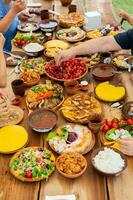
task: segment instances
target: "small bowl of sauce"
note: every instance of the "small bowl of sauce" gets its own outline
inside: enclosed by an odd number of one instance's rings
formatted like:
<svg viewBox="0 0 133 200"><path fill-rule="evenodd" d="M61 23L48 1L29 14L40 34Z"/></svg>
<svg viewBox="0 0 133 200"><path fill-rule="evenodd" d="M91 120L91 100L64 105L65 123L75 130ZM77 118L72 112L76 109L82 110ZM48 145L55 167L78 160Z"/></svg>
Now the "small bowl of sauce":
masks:
<svg viewBox="0 0 133 200"><path fill-rule="evenodd" d="M39 109L35 111L34 111L30 114L28 118L29 126L35 131L41 133L46 133L52 130L56 125L58 120L58 116L57 115L54 111L47 109Z"/></svg>
<svg viewBox="0 0 133 200"><path fill-rule="evenodd" d="M92 70L92 74L95 79L101 81L106 81L112 79L115 74L116 70L117 71L115 67L111 64L104 64L103 63L95 65L93 69Z"/></svg>

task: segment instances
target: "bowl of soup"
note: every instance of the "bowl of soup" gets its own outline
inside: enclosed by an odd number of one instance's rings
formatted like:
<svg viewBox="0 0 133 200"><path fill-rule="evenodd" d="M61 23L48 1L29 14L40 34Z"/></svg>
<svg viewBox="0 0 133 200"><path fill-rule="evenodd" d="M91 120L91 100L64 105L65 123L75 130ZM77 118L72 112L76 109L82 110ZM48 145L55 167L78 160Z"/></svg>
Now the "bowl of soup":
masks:
<svg viewBox="0 0 133 200"><path fill-rule="evenodd" d="M31 129L37 132L42 133L46 133L52 130L56 125L58 120L58 116L57 115L54 111L47 109L39 109L34 111L29 115L28 119L29 127L30 125Z"/></svg>

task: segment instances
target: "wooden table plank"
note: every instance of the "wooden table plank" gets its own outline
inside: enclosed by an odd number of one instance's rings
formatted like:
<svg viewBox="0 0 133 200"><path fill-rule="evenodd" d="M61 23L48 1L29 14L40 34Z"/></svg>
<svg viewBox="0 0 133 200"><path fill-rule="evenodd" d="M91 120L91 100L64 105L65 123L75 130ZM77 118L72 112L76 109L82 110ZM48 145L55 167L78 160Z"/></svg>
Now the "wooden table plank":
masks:
<svg viewBox="0 0 133 200"><path fill-rule="evenodd" d="M96 173L95 172L91 164L90 159L90 153L86 155L86 156L88 163L88 167L85 173L82 177L79 178L74 180L70 180L63 177L56 172L54 174L47 183L42 182L41 185L40 196L40 200L44 200L45 194L50 195L67 194L71 194L77 192L78 192L79 196L79 200L96 200L94 199L101 200L106 200L107 198L106 183L106 179L100 176ZM55 0L54 7L55 11L56 11L62 14L67 13L68 13L68 9L67 7L63 7L59 6L62 4L59 1ZM74 0L72 3L76 4L79 13L83 13L83 10L81 5L81 1L77 0ZM66 121L61 117L59 111L59 124L61 124ZM90 83L92 91L94 88L94 87L93 83ZM96 145L97 147L99 146L98 141Z"/></svg>

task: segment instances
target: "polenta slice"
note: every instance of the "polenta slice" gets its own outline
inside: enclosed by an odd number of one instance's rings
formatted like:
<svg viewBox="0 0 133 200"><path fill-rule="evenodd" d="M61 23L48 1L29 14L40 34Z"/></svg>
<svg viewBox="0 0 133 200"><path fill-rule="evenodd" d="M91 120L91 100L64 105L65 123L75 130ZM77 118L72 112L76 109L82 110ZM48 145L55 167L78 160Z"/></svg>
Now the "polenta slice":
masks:
<svg viewBox="0 0 133 200"><path fill-rule="evenodd" d="M108 82L102 82L104 83L100 83L95 89L96 96L101 100L109 102L114 102L119 100L123 98L124 97L126 92L124 87L122 86L116 86L112 85Z"/></svg>

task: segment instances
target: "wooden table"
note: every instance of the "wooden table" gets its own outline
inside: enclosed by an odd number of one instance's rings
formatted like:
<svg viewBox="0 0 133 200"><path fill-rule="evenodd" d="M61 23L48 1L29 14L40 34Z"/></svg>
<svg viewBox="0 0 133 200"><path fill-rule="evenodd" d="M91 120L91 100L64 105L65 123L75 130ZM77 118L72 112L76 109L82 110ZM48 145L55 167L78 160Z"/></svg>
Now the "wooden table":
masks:
<svg viewBox="0 0 133 200"><path fill-rule="evenodd" d="M54 173L47 182L29 183L24 183L16 179L10 174L9 169L9 161L12 155L0 155L0 200L45 200L45 195L70 194L78 192L79 196L79 200L132 200L133 198L132 190L133 182L133 157L128 158L128 166L126 170L118 177L108 177L108 178L98 175L91 165L90 158L90 152L86 156L88 163L88 167L86 171L83 176L79 178L74 180L70 180L63 177L56 171ZM36 134L32 132L29 128L27 124L27 116L28 112L24 101L21 106L25 111L25 115L24 119L21 124L23 126L26 128L29 134L30 138L29 146L40 146L47 145L44 142L44 134ZM47 9L48 8L52 9L61 13L67 13L67 8L61 6L59 0L51 1L45 0L39 0L43 3L43 8ZM127 90L127 101L133 100L133 89L131 81L130 81L128 72L124 72L120 77ZM85 1L75 0L72 2L77 4L78 10L81 14L83 11L91 9L91 5L89 8L89 2L93 1ZM13 95L10 84L11 81L17 78L17 75L13 74L8 79L8 86L7 86L10 97L13 98ZM105 118L111 118L112 114L109 110L109 104L103 104L104 114ZM90 90L93 90L95 86L95 81L90 82ZM59 124L65 122L58 111L59 117ZM94 148L96 148L101 145L97 137L96 138L96 144ZM105 12L104 15L103 21L107 22L107 16ZM8 72L12 71L8 68ZM108 3L111 1L105 1ZM108 19L111 20L111 18Z"/></svg>

